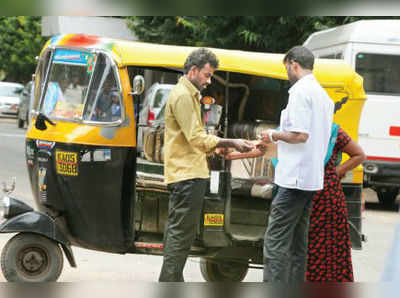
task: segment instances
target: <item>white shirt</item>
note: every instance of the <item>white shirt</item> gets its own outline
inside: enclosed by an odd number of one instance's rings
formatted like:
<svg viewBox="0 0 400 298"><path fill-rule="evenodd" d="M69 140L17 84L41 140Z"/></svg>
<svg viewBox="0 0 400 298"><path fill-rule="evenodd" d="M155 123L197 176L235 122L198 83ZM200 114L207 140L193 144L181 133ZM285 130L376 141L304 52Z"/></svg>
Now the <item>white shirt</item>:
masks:
<svg viewBox="0 0 400 298"><path fill-rule="evenodd" d="M287 107L281 112L280 127L281 131L307 133L309 136L305 143L295 144L291 144L281 141L278 142L278 155L279 161L275 173L275 183L280 186L287 188L311 191L319 190L323 188L324 171L324 161L327 151L333 118L334 104L326 92L320 85L312 73L303 77L294 84L289 90L289 97Z"/></svg>

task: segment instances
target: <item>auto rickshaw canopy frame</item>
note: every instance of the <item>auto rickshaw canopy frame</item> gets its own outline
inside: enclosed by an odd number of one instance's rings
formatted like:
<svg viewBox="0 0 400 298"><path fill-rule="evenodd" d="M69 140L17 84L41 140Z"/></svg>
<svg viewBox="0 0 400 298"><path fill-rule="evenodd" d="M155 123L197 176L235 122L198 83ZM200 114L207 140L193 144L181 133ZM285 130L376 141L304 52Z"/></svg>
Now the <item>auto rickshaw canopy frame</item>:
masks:
<svg viewBox="0 0 400 298"><path fill-rule="evenodd" d="M77 34L57 35L49 40L43 50L48 46L76 47L88 49L102 49L110 52L110 54L119 68L126 66L159 67L172 68L182 68L187 57L196 47L166 45L132 41L119 40L102 37ZM236 50L209 48L216 54L219 60L219 71L234 72L286 80L288 79L286 71L283 62L284 54L279 54L255 52ZM325 87L342 87L345 91L351 95L351 99L365 100L366 96L362 86L362 77L357 74L348 64L341 60L325 59L316 59L314 73L318 81ZM329 68L329 72L325 71Z"/></svg>

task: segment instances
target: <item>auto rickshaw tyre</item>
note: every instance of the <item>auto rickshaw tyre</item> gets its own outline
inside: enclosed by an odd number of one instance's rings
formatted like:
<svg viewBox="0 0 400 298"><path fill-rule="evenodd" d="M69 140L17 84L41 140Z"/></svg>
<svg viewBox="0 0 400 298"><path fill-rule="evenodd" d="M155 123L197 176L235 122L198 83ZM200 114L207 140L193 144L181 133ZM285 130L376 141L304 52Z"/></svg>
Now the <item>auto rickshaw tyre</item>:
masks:
<svg viewBox="0 0 400 298"><path fill-rule="evenodd" d="M24 126L24 120L20 119L18 115L18 128L23 128Z"/></svg>
<svg viewBox="0 0 400 298"><path fill-rule="evenodd" d="M376 188L376 191L379 202L384 205L389 206L393 205L399 192L399 189L397 188Z"/></svg>
<svg viewBox="0 0 400 298"><path fill-rule="evenodd" d="M12 282L47 282L56 281L59 277L63 268L63 255L58 243L52 240L38 234L28 233L19 233L9 240L3 249L1 255L1 269L7 281Z"/></svg>
<svg viewBox="0 0 400 298"><path fill-rule="evenodd" d="M248 271L248 263L241 261L231 261L202 258L201 257L200 263L200 267L201 273L204 279L209 282L239 282L243 280L246 276Z"/></svg>

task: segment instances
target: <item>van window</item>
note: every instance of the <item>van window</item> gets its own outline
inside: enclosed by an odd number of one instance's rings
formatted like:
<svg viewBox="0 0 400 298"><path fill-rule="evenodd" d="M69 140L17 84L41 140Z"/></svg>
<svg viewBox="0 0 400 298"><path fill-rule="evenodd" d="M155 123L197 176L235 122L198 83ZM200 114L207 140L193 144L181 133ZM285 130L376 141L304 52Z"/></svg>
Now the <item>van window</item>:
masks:
<svg viewBox="0 0 400 298"><path fill-rule="evenodd" d="M388 55L364 53L358 53L356 56L356 71L364 78L364 88L367 93L379 93L396 94L400 93L400 56L396 55Z"/></svg>
<svg viewBox="0 0 400 298"><path fill-rule="evenodd" d="M338 53L331 54L319 56L319 58L325 59L323 58L330 59L343 59L343 53L340 52Z"/></svg>

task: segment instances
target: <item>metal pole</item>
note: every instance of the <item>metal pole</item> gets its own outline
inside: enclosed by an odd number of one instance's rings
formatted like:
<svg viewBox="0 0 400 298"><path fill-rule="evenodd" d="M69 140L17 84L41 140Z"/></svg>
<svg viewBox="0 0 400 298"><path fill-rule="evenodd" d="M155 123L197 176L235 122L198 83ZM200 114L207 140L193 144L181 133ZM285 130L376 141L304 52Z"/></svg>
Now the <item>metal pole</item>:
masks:
<svg viewBox="0 0 400 298"><path fill-rule="evenodd" d="M225 93L225 102L224 100L225 106L225 110L224 129L224 136L222 137L227 138L228 136L228 115L229 109L228 111L229 105L229 72L226 72L226 76ZM228 167L227 163L225 159L222 160L223 164L222 163L224 171L226 171L228 170L227 166Z"/></svg>

